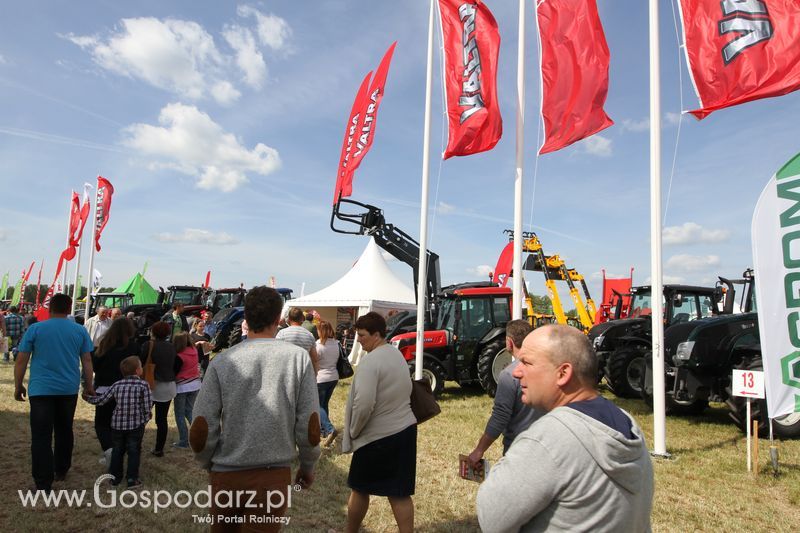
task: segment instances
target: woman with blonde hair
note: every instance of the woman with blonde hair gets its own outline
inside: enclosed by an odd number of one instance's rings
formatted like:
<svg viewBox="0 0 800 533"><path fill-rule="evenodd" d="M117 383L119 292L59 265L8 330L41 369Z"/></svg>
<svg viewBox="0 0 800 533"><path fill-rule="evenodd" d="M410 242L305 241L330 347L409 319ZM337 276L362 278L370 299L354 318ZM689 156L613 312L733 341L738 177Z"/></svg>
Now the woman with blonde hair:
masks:
<svg viewBox="0 0 800 533"><path fill-rule="evenodd" d="M329 411L329 403L338 381L337 363L341 349L339 342L335 338L335 334L332 325L326 321L320 321L318 329L319 338L316 342L316 349L319 365L319 371L317 375L317 385L319 397L322 441L322 446L328 446L334 442L337 432L330 420Z"/></svg>

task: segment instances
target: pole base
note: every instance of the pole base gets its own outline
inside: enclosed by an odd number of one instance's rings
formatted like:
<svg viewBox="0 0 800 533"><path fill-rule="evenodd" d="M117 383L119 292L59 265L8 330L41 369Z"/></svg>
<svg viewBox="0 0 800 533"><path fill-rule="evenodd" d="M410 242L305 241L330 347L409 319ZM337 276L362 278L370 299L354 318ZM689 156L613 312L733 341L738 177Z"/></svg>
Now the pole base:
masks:
<svg viewBox="0 0 800 533"><path fill-rule="evenodd" d="M661 452L651 451L650 452L651 457L653 457L657 459L664 459L669 460L673 458L673 457L670 453L666 452L660 453Z"/></svg>

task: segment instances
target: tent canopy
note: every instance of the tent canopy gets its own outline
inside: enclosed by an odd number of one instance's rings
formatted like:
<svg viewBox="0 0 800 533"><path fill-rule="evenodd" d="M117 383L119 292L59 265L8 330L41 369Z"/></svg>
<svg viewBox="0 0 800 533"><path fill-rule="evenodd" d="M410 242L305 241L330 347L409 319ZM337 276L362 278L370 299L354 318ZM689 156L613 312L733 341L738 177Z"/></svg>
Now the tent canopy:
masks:
<svg viewBox="0 0 800 533"><path fill-rule="evenodd" d="M141 273L137 273L113 292L120 293L130 293L134 294L134 304L152 304L157 303L158 297L158 293L147 281Z"/></svg>

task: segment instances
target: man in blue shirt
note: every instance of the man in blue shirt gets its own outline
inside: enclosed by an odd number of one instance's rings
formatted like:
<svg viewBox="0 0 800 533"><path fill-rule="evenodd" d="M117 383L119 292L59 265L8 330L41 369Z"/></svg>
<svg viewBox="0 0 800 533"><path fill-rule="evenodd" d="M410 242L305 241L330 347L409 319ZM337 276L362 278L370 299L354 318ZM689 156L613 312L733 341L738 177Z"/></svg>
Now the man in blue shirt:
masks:
<svg viewBox="0 0 800 533"><path fill-rule="evenodd" d="M71 465L73 442L72 426L81 380L80 369L82 365L86 394L94 395L92 380L93 372L90 353L93 348L91 339L83 327L67 319L71 306L71 298L64 294L55 294L50 301L50 319L34 324L25 333L20 343L15 369L15 400L22 401L29 395L30 409L32 472L37 489L49 491L54 480L60 481L64 479ZM29 360L31 364L28 392L23 383ZM55 448L51 440L54 436Z"/></svg>

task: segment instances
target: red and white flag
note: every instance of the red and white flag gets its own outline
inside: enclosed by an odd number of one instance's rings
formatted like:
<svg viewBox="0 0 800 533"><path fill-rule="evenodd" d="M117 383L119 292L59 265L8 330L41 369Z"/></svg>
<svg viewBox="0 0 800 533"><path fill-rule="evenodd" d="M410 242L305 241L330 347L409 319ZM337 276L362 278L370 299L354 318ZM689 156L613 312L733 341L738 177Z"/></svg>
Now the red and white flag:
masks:
<svg viewBox="0 0 800 533"><path fill-rule="evenodd" d="M605 129L614 123L603 110L608 90L609 51L599 17L595 0L538 0L536 11L540 41L541 59L542 105L545 139L539 153L544 154L558 150Z"/></svg>
<svg viewBox="0 0 800 533"><path fill-rule="evenodd" d="M377 121L377 115L379 107L385 92L385 85L393 53L397 43L396 40L387 50L380 63L370 84L366 100L362 102L356 134L351 150L352 154L347 167L347 171L341 182L341 197L352 195L352 184L354 173L369 150L374 140Z"/></svg>
<svg viewBox="0 0 800 533"><path fill-rule="evenodd" d="M336 204L341 197L350 195L353 190L350 184L347 194L342 194L342 184L347 174L348 165L354 142L361 112L364 105L368 98L369 83L373 73L371 70L364 78L356 94L346 126L337 174L333 203Z"/></svg>
<svg viewBox="0 0 800 533"><path fill-rule="evenodd" d="M480 0L438 0L444 43L444 80L449 128L449 140L443 158L469 155L492 149L502 136L502 120L497 100L497 69L500 41L498 26L488 7Z"/></svg>
<svg viewBox="0 0 800 533"><path fill-rule="evenodd" d="M699 120L714 111L753 100L784 95L800 88L800 0L680 0L686 54L690 72L700 103L701 108L690 112Z"/></svg>
<svg viewBox="0 0 800 533"><path fill-rule="evenodd" d="M96 251L101 251L100 240L101 234L107 223L109 218L112 197L114 189L111 183L106 179L98 175L97 182L96 211L95 228L95 239Z"/></svg>

